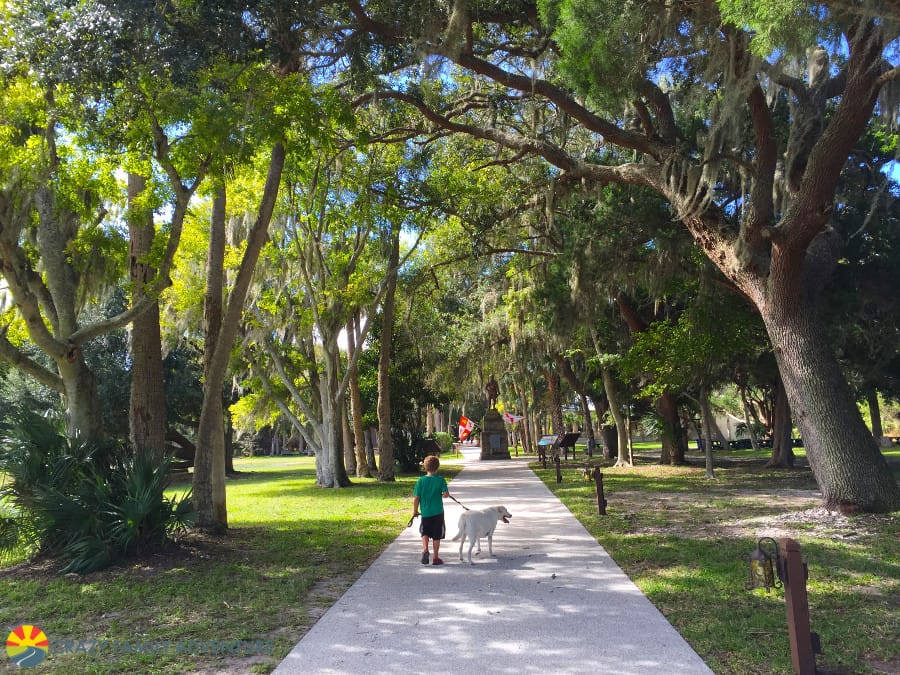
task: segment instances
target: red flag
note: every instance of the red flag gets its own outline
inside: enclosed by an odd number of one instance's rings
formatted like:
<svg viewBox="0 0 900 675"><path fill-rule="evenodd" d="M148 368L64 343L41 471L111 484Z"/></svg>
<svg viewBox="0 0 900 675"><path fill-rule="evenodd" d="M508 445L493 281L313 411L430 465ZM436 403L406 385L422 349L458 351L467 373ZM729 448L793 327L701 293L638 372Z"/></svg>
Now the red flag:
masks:
<svg viewBox="0 0 900 675"><path fill-rule="evenodd" d="M464 416L461 416L459 422L459 437L460 441L466 440L474 429L474 422Z"/></svg>
<svg viewBox="0 0 900 675"><path fill-rule="evenodd" d="M525 418L522 416L514 415L508 412L504 412L503 417L504 421L509 424L513 425Z"/></svg>

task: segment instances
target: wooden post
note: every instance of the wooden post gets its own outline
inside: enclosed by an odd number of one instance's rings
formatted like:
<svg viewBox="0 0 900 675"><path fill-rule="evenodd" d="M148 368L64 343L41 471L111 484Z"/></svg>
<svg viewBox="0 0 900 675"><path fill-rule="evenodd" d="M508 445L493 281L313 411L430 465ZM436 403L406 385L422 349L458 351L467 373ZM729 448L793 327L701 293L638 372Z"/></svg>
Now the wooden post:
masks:
<svg viewBox="0 0 900 675"><path fill-rule="evenodd" d="M813 643L813 635L810 630L810 621L806 585L807 571L802 559L799 542L789 538L779 539L781 573L784 586L788 628L793 669L797 675L814 675L816 671L815 654Z"/></svg>
<svg viewBox="0 0 900 675"><path fill-rule="evenodd" d="M599 514L602 515L606 515L606 511L607 501L604 496L603 479L603 475L599 467L595 467L593 473L597 494Z"/></svg>
<svg viewBox="0 0 900 675"><path fill-rule="evenodd" d="M562 477L560 463L560 458L557 454L554 458L556 469L557 483L562 483Z"/></svg>

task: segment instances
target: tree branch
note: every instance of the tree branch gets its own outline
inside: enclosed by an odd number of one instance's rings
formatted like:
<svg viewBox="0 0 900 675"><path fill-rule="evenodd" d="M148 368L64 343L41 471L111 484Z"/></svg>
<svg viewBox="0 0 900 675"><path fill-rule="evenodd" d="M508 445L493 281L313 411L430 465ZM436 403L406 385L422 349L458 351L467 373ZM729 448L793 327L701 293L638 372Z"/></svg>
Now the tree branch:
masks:
<svg viewBox="0 0 900 675"><path fill-rule="evenodd" d="M647 80L638 80L637 91L646 98L653 108L656 114L657 124L659 137L667 144L673 144L677 136L677 127L669 99L655 83Z"/></svg>
<svg viewBox="0 0 900 675"><path fill-rule="evenodd" d="M891 81L900 77L900 67L892 67L884 72L876 81L876 84L879 88Z"/></svg>
<svg viewBox="0 0 900 675"><path fill-rule="evenodd" d="M28 375L57 393L64 394L65 390L63 381L61 377L25 355L8 340L5 335L0 334L0 358L9 363L15 368Z"/></svg>
<svg viewBox="0 0 900 675"><path fill-rule="evenodd" d="M872 65L874 59L879 58L883 47L878 30L873 21L867 21L849 36L850 56L846 64L847 84L841 99L823 132L811 150L797 195L783 221L784 244L795 253L803 252L824 227L832 215L834 194L840 174L853 148L869 121L877 98L879 73Z"/></svg>
<svg viewBox="0 0 900 675"><path fill-rule="evenodd" d="M369 93L359 97L354 103L354 107L379 98L390 98L407 103L418 109L427 120L446 130L465 134L493 142L510 149L540 156L553 165L577 177L582 177L601 182L612 182L644 185L652 187L654 184L648 175L649 168L641 165L629 164L610 166L589 163L575 158L556 145L543 140L507 133L495 128L487 128L456 122L433 110L417 97L395 90L381 90L377 93Z"/></svg>
<svg viewBox="0 0 900 675"><path fill-rule="evenodd" d="M777 84L789 90L799 97L809 96L809 93L805 83L802 79L786 74L776 65L771 64L766 61L762 61L760 68L765 73Z"/></svg>
<svg viewBox="0 0 900 675"><path fill-rule="evenodd" d="M453 61L460 66L480 75L483 75L504 86L535 95L540 95L552 102L561 110L580 123L588 130L602 135L606 141L624 148L632 149L659 158L665 150L656 143L642 135L628 132L601 118L580 105L566 92L545 80L514 74L488 62L471 55L460 54Z"/></svg>
<svg viewBox="0 0 900 675"><path fill-rule="evenodd" d="M44 352L54 359L63 358L68 349L66 345L51 334L44 321L37 298L31 291L28 283L30 274L34 274L15 242L9 242L5 237L0 239L0 276L6 279L9 290L25 323L30 339Z"/></svg>

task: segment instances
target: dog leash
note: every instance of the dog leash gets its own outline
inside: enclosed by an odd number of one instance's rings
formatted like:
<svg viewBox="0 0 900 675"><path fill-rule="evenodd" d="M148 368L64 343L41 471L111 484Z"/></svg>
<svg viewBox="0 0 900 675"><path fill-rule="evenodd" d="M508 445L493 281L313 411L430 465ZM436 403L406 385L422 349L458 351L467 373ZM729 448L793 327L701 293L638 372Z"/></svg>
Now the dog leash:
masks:
<svg viewBox="0 0 900 675"><path fill-rule="evenodd" d="M471 510L464 505L451 495L448 495L452 500L458 504L465 510ZM417 516L413 515L409 520L406 527L411 527L414 521Z"/></svg>
<svg viewBox="0 0 900 675"><path fill-rule="evenodd" d="M465 510L470 510L469 508L464 505L451 495L448 495L452 500L458 504Z"/></svg>

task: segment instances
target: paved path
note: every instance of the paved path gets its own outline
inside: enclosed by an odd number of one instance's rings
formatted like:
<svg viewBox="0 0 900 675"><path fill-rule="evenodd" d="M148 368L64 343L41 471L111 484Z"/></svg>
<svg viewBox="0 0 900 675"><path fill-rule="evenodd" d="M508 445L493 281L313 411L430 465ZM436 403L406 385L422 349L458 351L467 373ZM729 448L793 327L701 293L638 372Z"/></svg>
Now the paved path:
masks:
<svg viewBox="0 0 900 675"><path fill-rule="evenodd" d="M417 523L403 532L329 611L325 613L275 670L276 674L479 673L703 674L713 672L610 558L608 554L521 460L478 461L478 447L465 447L466 467L450 484L450 493L471 510L503 503L513 515L509 525L499 523L494 539L495 558L488 557L486 539L474 565L458 561L458 542L451 541L462 506L445 499L448 538L440 548L444 566L422 566Z"/></svg>

